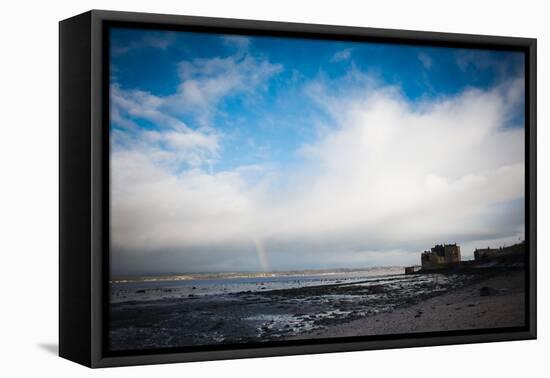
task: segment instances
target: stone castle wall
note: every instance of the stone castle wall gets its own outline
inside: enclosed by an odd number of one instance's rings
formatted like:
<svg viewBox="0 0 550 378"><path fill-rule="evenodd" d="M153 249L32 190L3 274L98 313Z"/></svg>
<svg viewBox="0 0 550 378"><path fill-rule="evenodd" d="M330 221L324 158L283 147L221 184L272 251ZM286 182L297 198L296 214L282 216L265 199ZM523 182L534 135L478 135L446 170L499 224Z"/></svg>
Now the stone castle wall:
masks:
<svg viewBox="0 0 550 378"><path fill-rule="evenodd" d="M437 245L432 247L430 251L426 251L421 254L421 259L422 267L428 269L433 269L441 267L445 267L446 264L457 263L461 261L461 255L460 246L453 244L448 244L444 245Z"/></svg>

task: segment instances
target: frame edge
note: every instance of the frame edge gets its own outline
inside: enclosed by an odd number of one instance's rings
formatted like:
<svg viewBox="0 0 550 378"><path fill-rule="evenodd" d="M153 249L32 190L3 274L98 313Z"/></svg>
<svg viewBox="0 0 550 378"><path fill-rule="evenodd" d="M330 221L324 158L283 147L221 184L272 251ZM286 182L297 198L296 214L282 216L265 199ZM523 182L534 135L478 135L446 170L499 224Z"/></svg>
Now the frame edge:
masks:
<svg viewBox="0 0 550 378"><path fill-rule="evenodd" d="M536 339L536 69L536 39L530 38L502 37L481 35L381 29L347 26L340 26L202 17L96 10L91 10L91 17L91 99L90 104L92 111L91 121L92 167L92 213L91 270L92 274L91 313L91 354L90 367L109 367L125 365L135 365L262 357L397 348L401 348ZM529 63L529 107L527 116L529 120L529 158L530 186L529 221L530 254L529 330L525 331L463 336L438 336L415 339L400 339L377 341L337 342L320 345L279 346L262 348L184 353L173 353L120 357L105 357L102 350L103 340L102 331L102 297L101 278L104 273L102 267L102 203L101 186L106 173L102 169L105 163L101 159L102 144L103 91L102 74L103 21L114 21L190 25L205 27L213 26L243 30L260 30L268 31L275 29L289 33L304 32L314 35L320 32L337 36L355 35L381 37L427 43L432 40L457 44L463 43L502 46L512 46L527 52L530 58Z"/></svg>
<svg viewBox="0 0 550 378"><path fill-rule="evenodd" d="M90 332L91 301L90 236L90 155L91 149L89 132L90 128L90 112L89 101L91 93L90 56L90 29L91 11L59 22L59 356L86 366L91 366L90 351L92 338Z"/></svg>

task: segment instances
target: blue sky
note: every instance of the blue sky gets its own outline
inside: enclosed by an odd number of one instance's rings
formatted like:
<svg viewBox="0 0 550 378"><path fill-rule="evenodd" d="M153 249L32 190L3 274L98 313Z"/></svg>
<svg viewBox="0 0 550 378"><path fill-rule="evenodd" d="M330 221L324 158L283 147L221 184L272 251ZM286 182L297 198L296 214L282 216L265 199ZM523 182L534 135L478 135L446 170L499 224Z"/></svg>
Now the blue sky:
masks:
<svg viewBox="0 0 550 378"><path fill-rule="evenodd" d="M213 168L217 170L230 169L238 165L255 163L261 158L272 163L289 164L296 158L291 152L315 138L316 122L322 121L326 115L303 90L308 82L317 78L336 79L343 77L353 67L368 74L372 74L382 82L391 85L398 85L407 99L411 101L457 94L469 87L489 88L505 78L523 72L523 54L513 52L457 49L381 44L374 44L263 37L248 37L248 53L282 66L281 70L252 94L240 92L223 98L212 117L211 126L222 131L228 138L219 161ZM238 54L239 47L216 34L153 31L115 28L112 32L112 53L113 81L125 89L137 89L161 96L168 96L176 91L181 81L178 72L179 62L202 58L226 57ZM177 116L192 128L200 127L192 111ZM133 118L143 128L160 128L164 127L142 118ZM123 53L124 46L139 46Z"/></svg>
<svg viewBox="0 0 550 378"><path fill-rule="evenodd" d="M422 182L429 186L459 184L475 177L490 177L521 163L524 116L523 82L524 62L522 53L514 52L264 37L255 37L113 28L111 33L111 129L113 160L130 173L136 161L152 166L150 175L176 180L180 184L169 190L174 202L209 200L191 192L212 181L217 188L227 188L227 192L214 194L242 207L226 209L228 214L240 214L254 224L272 209L263 202L282 201L279 207L294 211L302 193L319 191L322 198L342 172L348 172L341 180L383 181L392 175L379 177L377 172L362 170L360 159L384 158L383 154L366 157L361 152L369 147L373 137L358 147L353 140L367 134L379 138L385 131L407 127L399 135L410 133L422 143L445 128L436 126L438 121L447 126L456 141L475 133L474 143L464 139L462 150L487 148L487 153L471 158L472 162L443 161L427 170L425 160L418 161L418 175L410 178L411 185ZM326 267L311 261L319 256L285 264L283 257L293 243L304 249L314 249L310 239L297 241L295 235L301 227L278 233L268 221L247 241L236 235L247 232L237 230L212 241L182 240L166 245L151 232L153 226L139 221L135 229L120 223L120 229L130 234L140 227L146 227L148 249L138 259L164 255L170 261L189 262L191 251L204 250L205 260L196 263L203 270L220 270L219 266L208 264L219 256L217 243L233 243L235 251L251 249L258 256L258 239L269 256L249 264L239 251L224 263L248 270L260 270L262 260L280 269L302 267ZM514 213L514 218L506 231L493 230L486 235L456 234L467 243L477 240L501 242L517 237L524 218L515 204L524 197L516 192L493 196L497 202L484 198L484 206L492 211ZM346 248L351 255L339 250L334 237L331 250L322 255L326 261L344 261L344 265L385 264L380 241L361 240ZM135 203L125 203L120 213L122 223L131 214L135 217L143 203L159 203L149 191L135 189ZM409 247L398 243L385 256L407 256L401 260L410 261L422 239ZM197 209L192 222L208 223L213 210L206 205ZM192 220L175 217L161 221L176 223L182 227ZM395 176L408 159L404 156L395 163ZM121 257L133 248L121 242ZM144 181L119 183L139 188ZM377 254L372 260L356 257L361 249L366 257ZM388 127L373 129L373 122L385 123ZM491 216L484 213L475 215L479 221ZM373 220L357 218L357 224L366 224ZM300 223L312 226L315 222L305 219ZM446 231L432 237L450 237ZM355 232L352 225L341 234ZM128 180L135 180L134 176L120 174ZM503 149L512 150L511 154L502 154ZM324 151L337 151L328 157ZM380 220L392 214L379 214ZM432 132L423 125L434 125ZM320 233L329 224L318 227Z"/></svg>

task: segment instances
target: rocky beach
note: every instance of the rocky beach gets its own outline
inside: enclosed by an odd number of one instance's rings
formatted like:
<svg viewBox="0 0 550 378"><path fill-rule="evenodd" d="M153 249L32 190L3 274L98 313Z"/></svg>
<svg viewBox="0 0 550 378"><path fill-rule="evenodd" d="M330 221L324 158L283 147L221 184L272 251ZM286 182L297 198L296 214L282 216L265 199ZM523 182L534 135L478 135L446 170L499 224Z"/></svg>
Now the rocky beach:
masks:
<svg viewBox="0 0 550 378"><path fill-rule="evenodd" d="M358 272L302 277L287 277L283 280L265 278L242 280L217 280L215 286L209 287L193 283L180 286L163 283L140 288L135 285L124 285L112 288L110 312L110 336L111 350L134 350L209 345L252 343L287 340L427 332L523 326L525 319L524 269L484 269L478 272L451 274L440 273L405 275L397 268L387 274L375 275Z"/></svg>
<svg viewBox="0 0 550 378"><path fill-rule="evenodd" d="M346 337L360 335L382 335L482 329L516 327L523 326L525 322L525 282L524 273L520 271L512 271L495 274L491 278L473 280L457 290L450 290L446 293L428 298L409 305L402 305L391 311L331 325L311 333L307 337L316 338Z"/></svg>

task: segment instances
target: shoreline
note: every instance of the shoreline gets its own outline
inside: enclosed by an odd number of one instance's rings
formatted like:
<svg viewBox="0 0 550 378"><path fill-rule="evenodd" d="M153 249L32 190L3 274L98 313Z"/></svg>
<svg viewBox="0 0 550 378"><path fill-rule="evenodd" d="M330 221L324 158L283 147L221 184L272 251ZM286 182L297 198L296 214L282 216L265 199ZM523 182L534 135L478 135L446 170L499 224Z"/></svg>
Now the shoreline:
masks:
<svg viewBox="0 0 550 378"><path fill-rule="evenodd" d="M525 324L525 304L524 271L508 271L468 285L455 291L445 293L408 306L402 306L390 311L362 318L327 326L323 329L294 336L287 340L294 340L316 338L325 338L382 335L482 329L516 327Z"/></svg>
<svg viewBox="0 0 550 378"><path fill-rule="evenodd" d="M254 284L255 290L231 291L224 287L210 295L197 295L201 287L188 287L180 294L168 288L135 289L130 300L110 304L110 343L113 350L160 348L200 345L213 345L378 335L383 335L522 326L525 322L524 269L487 269L479 270L474 274L402 274L360 278L325 280L292 283L295 287L275 289L262 281Z"/></svg>

